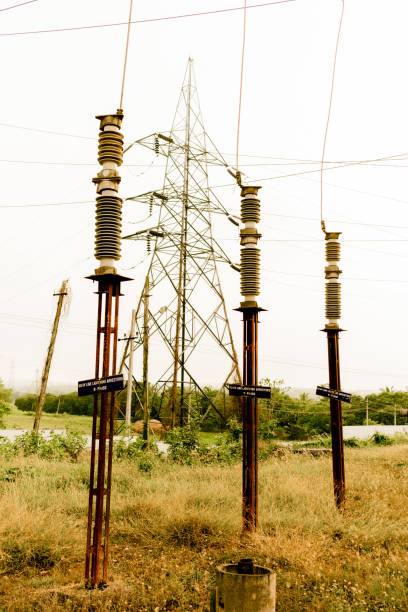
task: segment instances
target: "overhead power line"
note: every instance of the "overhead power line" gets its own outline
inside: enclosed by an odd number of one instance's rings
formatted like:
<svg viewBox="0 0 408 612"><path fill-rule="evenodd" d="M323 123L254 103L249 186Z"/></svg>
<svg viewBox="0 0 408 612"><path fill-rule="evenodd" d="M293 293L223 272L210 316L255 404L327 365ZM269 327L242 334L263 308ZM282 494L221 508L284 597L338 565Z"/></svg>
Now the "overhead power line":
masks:
<svg viewBox="0 0 408 612"><path fill-rule="evenodd" d="M22 208L37 207L56 206L75 205L95 203L93 199L92 201L84 201L62 202L58 202L38 203L16 204L0 204L0 208Z"/></svg>
<svg viewBox="0 0 408 612"><path fill-rule="evenodd" d="M13 5L0 9L0 12L8 11L9 10L33 3L39 1L37 0L27 0L27 1L17 4Z"/></svg>
<svg viewBox="0 0 408 612"><path fill-rule="evenodd" d="M128 26L129 22L125 22L103 24L94 24L86 26L78 26L38 30L18 32L12 32L0 33L2 37L52 33L105 28L123 26ZM244 10L244 6L237 7L233 7L200 12L152 18L133 20L129 23L136 24L149 23L182 19L209 15L227 13L237 11ZM277 0L260 4L248 5L247 9L267 7L268 6L294 2L297 0Z"/></svg>
<svg viewBox="0 0 408 612"><path fill-rule="evenodd" d="M37 128L33 128L29 127L12 124L5 123L1 122L0 125L2 127L17 129L28 131L37 132L51 135L55 135L76 138L90 140L94 141L98 139L82 135L81 135L55 131Z"/></svg>

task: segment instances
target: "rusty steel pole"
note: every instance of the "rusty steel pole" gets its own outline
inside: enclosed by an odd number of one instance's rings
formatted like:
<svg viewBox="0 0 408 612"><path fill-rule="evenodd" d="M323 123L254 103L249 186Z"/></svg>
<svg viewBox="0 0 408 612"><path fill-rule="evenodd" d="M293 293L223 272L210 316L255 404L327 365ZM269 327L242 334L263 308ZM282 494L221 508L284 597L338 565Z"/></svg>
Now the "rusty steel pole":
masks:
<svg viewBox="0 0 408 612"><path fill-rule="evenodd" d="M341 286L339 280L340 270L338 266L340 259L340 243L338 239L340 234L336 232L325 232L327 265L325 269L326 285L326 314L327 322L323 331L327 334L328 352L329 384L330 390L341 391L339 349L339 335L342 330L339 325L341 310ZM334 493L335 502L338 509L343 511L345 506L345 478L343 432L342 405L341 401L330 397L330 419L332 446L332 458Z"/></svg>
<svg viewBox="0 0 408 612"><path fill-rule="evenodd" d="M120 108L116 114L98 116L100 124L98 160L103 168L93 180L97 187L96 210L95 256L99 263L94 275L87 277L98 283L98 306L96 344L95 378L103 378L116 374L120 285L122 281L131 280L118 274L114 265L116 260L120 260L121 218L122 201L117 194L121 179L116 168L121 165L123 157L123 136L120 131L123 114ZM113 440L115 413L115 392L102 392L94 395L89 494L88 519L86 545L85 578L87 588L100 588L107 584L108 576L110 503L112 472Z"/></svg>
<svg viewBox="0 0 408 612"><path fill-rule="evenodd" d="M243 397L243 480L242 485L243 507L243 531L256 531L257 527L258 503L258 471L257 467L258 459L258 437L257 433L258 423L257 397ZM243 316L243 385L257 386L257 374L258 342L257 337L259 308L242 308Z"/></svg>
<svg viewBox="0 0 408 612"><path fill-rule="evenodd" d="M256 386L258 382L258 312L264 310L258 306L256 299L260 292L260 250L257 246L258 239L262 236L258 233L256 225L260 220L260 202L257 196L260 187L252 186L241 187L241 221L245 227L240 231L241 247L241 293L243 300L237 310L243 313L243 384L247 386ZM258 411L256 397L242 397L243 439L242 508L243 520L243 532L256 532L258 521Z"/></svg>

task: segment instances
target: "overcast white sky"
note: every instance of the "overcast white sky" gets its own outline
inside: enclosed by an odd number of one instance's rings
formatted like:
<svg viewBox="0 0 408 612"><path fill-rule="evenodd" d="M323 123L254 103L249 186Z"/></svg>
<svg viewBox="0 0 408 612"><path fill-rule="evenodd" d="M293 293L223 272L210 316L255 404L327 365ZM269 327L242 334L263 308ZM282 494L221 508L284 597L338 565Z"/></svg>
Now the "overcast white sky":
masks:
<svg viewBox="0 0 408 612"><path fill-rule="evenodd" d="M93 376L96 299L85 276L93 272L93 203L95 192L91 180L99 168L96 161L97 114L113 112L118 108L126 26L47 33L4 36L11 33L127 21L129 0L40 0L0 13L0 42L2 73L0 137L0 165L2 177L0 238L2 247L0 322L0 375L7 383L35 379L43 365L56 303L53 293L68 276L73 290L71 310L58 337L50 383L75 381ZM327 380L326 338L320 330L324 324L324 246L319 224L319 167L322 145L328 102L334 49L341 7L341 0L297 0L292 3L248 9L247 38L241 141L242 167L250 179L262 185L262 293L259 302L265 309L260 329L260 375L283 380L289 386L312 387ZM324 210L328 230L342 231L343 307L341 347L342 389L375 389L387 384L403 389L408 383L408 319L406 315L408 294L407 133L408 88L406 74L408 4L403 0L346 0L326 158L330 161L363 160L400 156L393 159L325 171ZM243 11L218 14L134 25L131 31L123 129L127 143L155 131L169 130L188 58L193 56L203 115L211 138L231 162L235 144ZM135 0L133 19L143 19L241 6L243 0ZM132 149L122 168L122 197L161 187L163 170L159 160L140 177L155 156ZM125 241L121 267L136 280L126 286L121 305L120 330L123 336L143 282L144 263L129 271L145 257L143 246ZM241 318L232 309L239 305L238 275L223 267L220 271L238 349L241 345ZM234 261L240 259L236 228L230 225L215 227L214 232ZM147 212L125 203L124 232L136 231ZM236 187L216 188L227 209L237 213L240 195ZM203 355L209 383L221 382L221 375L209 366L208 354ZM231 183L230 176L209 176L211 185ZM24 207L20 205L67 202L86 202L56 206ZM291 177L275 178L307 170L316 172ZM71 134L79 137L47 134L40 130ZM14 3L1 0L0 10Z"/></svg>

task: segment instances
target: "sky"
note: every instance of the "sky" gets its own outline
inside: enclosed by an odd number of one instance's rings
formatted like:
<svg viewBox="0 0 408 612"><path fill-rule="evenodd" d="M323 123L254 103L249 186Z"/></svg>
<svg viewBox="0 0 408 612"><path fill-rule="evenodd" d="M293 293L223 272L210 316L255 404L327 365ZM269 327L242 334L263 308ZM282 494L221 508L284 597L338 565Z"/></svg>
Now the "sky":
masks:
<svg viewBox="0 0 408 612"><path fill-rule="evenodd" d="M0 171L3 178L0 199L0 238L2 247L0 323L0 377L8 384L35 383L41 375L61 281L69 277L72 292L70 312L62 321L50 375L50 385L69 384L92 377L94 369L96 300L92 284L85 277L93 272L94 186L91 179L97 173L97 114L116 112L119 102L127 25L48 32L38 31L127 22L129 0L35 1L11 8L10 0L0 1L0 49L2 56L2 84L0 132ZM324 325L324 241L320 226L319 168L328 109L334 52L342 4L340 0L296 0L286 3L248 8L240 141L240 166L248 182L261 185L262 280L259 355L259 376L284 381L286 386L312 388L328 380L326 339L321 330ZM402 0L345 0L332 107L325 156L323 211L328 231L342 231L342 328L340 349L343 391L374 390L387 385L403 390L408 384L408 318L405 311L408 294L407 119L408 86L406 76L408 5ZM188 58L193 57L201 106L207 132L228 161L234 163L243 25L242 0L134 1L134 21L242 7L234 11L132 24L125 90L123 132L128 143L149 134L170 129ZM121 169L121 193L124 198L162 185L164 165L151 152L132 147ZM130 317L143 285L147 259L144 244L124 241L119 270L135 279L124 288L119 324L121 337L129 328ZM219 270L237 350L242 344L240 316L233 309L239 305L239 278L229 267ZM239 191L229 175L218 170L208 178L218 197L232 214L239 213ZM214 222L214 234L234 261L239 261L238 228ZM124 203L124 234L142 229L147 212L130 203ZM208 384L221 383L221 376L207 350L201 357Z"/></svg>

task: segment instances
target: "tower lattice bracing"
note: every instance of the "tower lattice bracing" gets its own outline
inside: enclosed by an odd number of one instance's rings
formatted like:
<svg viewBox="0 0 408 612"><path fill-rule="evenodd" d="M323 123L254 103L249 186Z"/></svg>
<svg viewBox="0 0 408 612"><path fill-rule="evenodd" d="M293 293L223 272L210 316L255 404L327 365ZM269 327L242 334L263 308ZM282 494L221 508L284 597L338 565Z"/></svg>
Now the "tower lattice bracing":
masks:
<svg viewBox="0 0 408 612"><path fill-rule="evenodd" d="M187 67L172 127L169 133L153 134L136 142L163 156L167 160L163 188L127 199L145 204L158 212L154 225L126 237L133 240L147 240L148 248L152 248L150 265L148 270L150 299L149 304L149 340L154 339L154 346L150 349L151 361L158 350L168 358L160 376L150 381L157 391L166 391L169 419L173 425L186 422L192 394L200 393L207 397L206 406L216 408L215 403L206 393L205 387L208 382L208 369L203 371L202 360L210 361L207 347L212 346L213 352L222 352L226 358L224 382L231 381L241 382L237 358L217 268L218 264L227 264L239 270L212 235L212 215L217 214L225 215L237 225L208 185L208 164L227 165L206 134L200 109L191 58ZM137 307L135 351L143 346L143 291ZM124 351L124 362L128 358L130 342ZM200 347L204 347L204 356L200 357ZM158 340L165 349L157 349Z"/></svg>

